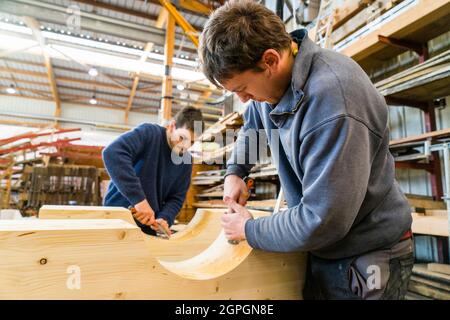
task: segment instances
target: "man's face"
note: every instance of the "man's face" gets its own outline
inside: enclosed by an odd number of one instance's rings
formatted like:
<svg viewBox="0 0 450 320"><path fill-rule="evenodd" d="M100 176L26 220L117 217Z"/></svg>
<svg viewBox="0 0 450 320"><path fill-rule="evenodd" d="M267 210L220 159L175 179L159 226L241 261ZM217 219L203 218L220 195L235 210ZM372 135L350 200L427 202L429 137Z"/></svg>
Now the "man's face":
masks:
<svg viewBox="0 0 450 320"><path fill-rule="evenodd" d="M187 152L194 142L194 132L190 130L185 127L176 128L175 124L173 121L168 127L168 132L169 144L173 152L180 156L186 152Z"/></svg>
<svg viewBox="0 0 450 320"><path fill-rule="evenodd" d="M221 85L227 90L236 94L244 104L249 100L253 100L259 102L263 102L276 103L272 95L272 89L273 87L271 78L268 74L268 69L261 72L252 70L248 70L241 73L236 74L231 78L222 82Z"/></svg>

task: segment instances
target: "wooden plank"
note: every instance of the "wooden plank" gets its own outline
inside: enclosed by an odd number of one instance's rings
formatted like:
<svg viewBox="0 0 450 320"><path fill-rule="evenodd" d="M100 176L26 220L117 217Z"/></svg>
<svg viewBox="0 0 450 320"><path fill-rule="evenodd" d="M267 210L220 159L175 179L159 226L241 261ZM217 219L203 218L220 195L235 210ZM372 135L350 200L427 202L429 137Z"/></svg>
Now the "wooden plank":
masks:
<svg viewBox="0 0 450 320"><path fill-rule="evenodd" d="M373 29L373 31L361 37L340 51L343 54L351 57L358 62L370 57L372 58L377 55L381 54L383 49L387 48L387 45L380 42L378 35L412 41L418 43L423 43L436 36L447 31L444 26L448 24L448 19L450 11L450 2L447 0L419 0L418 3L400 14L394 19L385 23L379 27ZM383 59L387 59L387 55L383 55ZM398 48L393 54L398 54Z"/></svg>
<svg viewBox="0 0 450 320"><path fill-rule="evenodd" d="M442 300L450 300L450 295L447 291L436 288L433 287L413 280L409 280L408 290L421 295L435 299Z"/></svg>
<svg viewBox="0 0 450 320"><path fill-rule="evenodd" d="M450 265L446 264L432 263L428 263L427 266L427 270L438 273L447 274L445 275L450 275Z"/></svg>
<svg viewBox="0 0 450 320"><path fill-rule="evenodd" d="M442 290L447 293L450 294L450 286L447 284L443 283L439 281L430 280L430 279L418 276L413 274L410 279L411 280L428 286L434 288Z"/></svg>
<svg viewBox="0 0 450 320"><path fill-rule="evenodd" d="M448 218L444 216L429 216L421 215L413 212L412 217L413 217L412 228L413 233L431 235L448 237L449 233Z"/></svg>
<svg viewBox="0 0 450 320"><path fill-rule="evenodd" d="M38 218L45 219L116 219L120 219L134 225L136 224L129 210L125 208L115 207L82 206L73 206L51 205L45 205L40 208Z"/></svg>
<svg viewBox="0 0 450 320"><path fill-rule="evenodd" d="M415 264L413 268L412 274L431 280L438 282L444 283L448 285L450 285L450 275L448 275L431 271L428 270L427 265L428 264Z"/></svg>
<svg viewBox="0 0 450 320"><path fill-rule="evenodd" d="M432 298L428 297L418 294L408 291L405 297L405 300L433 300Z"/></svg>
<svg viewBox="0 0 450 320"><path fill-rule="evenodd" d="M392 8L392 0L380 0L376 1L350 1L351 3L347 4L348 0L343 2L342 6L350 6L347 8L349 15L341 20L339 19L341 8L338 9L338 19L335 23L332 35L331 34L333 43L337 43L346 37L354 33L367 24L375 19L377 15L381 14ZM365 4L363 2L371 2Z"/></svg>
<svg viewBox="0 0 450 320"><path fill-rule="evenodd" d="M435 201L430 197L423 197L419 196L407 195L407 199L409 203L412 207L424 209L435 210L445 210L446 206L445 202L441 201Z"/></svg>
<svg viewBox="0 0 450 320"><path fill-rule="evenodd" d="M338 8L333 25L333 30L337 29L351 19L360 12L366 7L367 7L369 3L373 2L375 0L345 0L339 8Z"/></svg>
<svg viewBox="0 0 450 320"><path fill-rule="evenodd" d="M411 136L409 137L399 139L391 140L389 144L391 146L408 143L413 142L421 141L425 141L431 139L436 139L440 138L449 137L450 135L450 129L442 129L442 130L427 132L423 134Z"/></svg>
<svg viewBox="0 0 450 320"><path fill-rule="evenodd" d="M426 209L425 211L425 215L428 216L435 216L448 217L448 213L447 210L434 210Z"/></svg>
<svg viewBox="0 0 450 320"><path fill-rule="evenodd" d="M108 219L100 220L50 220L36 219L17 222L0 222L0 256L6 258L0 260L0 299L7 299L273 299L301 299L306 265L306 255L301 253L284 254L263 252L251 249L245 241L235 245L230 245L221 231L207 249L189 258L177 261L155 256L149 249L156 246L164 247L175 254L190 247L192 238L188 237L184 240L175 240L176 246L171 245L172 240L163 240L150 236L145 239L139 228L121 220ZM70 287L74 276L69 271L74 268L79 271L80 287ZM215 224L219 223L221 211L209 210L209 217ZM203 228L197 235L212 236L208 228ZM197 230L188 227L183 231L186 235ZM255 217L262 217L264 213L254 212Z"/></svg>

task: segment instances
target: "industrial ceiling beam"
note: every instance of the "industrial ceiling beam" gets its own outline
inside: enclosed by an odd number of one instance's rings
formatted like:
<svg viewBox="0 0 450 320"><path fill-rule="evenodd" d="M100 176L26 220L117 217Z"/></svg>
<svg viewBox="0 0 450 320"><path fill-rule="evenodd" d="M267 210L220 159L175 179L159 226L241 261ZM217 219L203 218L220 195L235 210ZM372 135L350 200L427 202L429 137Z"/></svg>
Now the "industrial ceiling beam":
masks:
<svg viewBox="0 0 450 320"><path fill-rule="evenodd" d="M157 16L141 11L128 8L107 3L98 2L94 0L74 0L77 2L86 4L91 5L95 7L106 9L117 12L128 14L134 16L152 20L156 20ZM180 5L181 9L187 10L194 14L209 15L208 10L211 11L211 8L202 3L193 0L189 1L183 0L185 1L180 1ZM156 0L149 1L154 4L161 4ZM201 28L201 25L196 25L197 28ZM197 3L190 3L195 2Z"/></svg>
<svg viewBox="0 0 450 320"><path fill-rule="evenodd" d="M129 113L132 107L134 98L136 93L140 78L139 79L140 70L139 70L138 70L134 78L130 94L127 105L125 109L124 123L128 125L129 119ZM148 53L152 50L153 46L153 43L147 43L145 47L142 55L139 61L140 67L139 69L141 69L142 66L145 62L148 56Z"/></svg>
<svg viewBox="0 0 450 320"><path fill-rule="evenodd" d="M174 19L179 26L181 27L184 32L194 44L197 48L199 44L198 33L198 32L177 10L172 4L170 1L166 0L158 0L161 5L166 9L167 9L170 14Z"/></svg>
<svg viewBox="0 0 450 320"><path fill-rule="evenodd" d="M207 16L211 13L214 8L196 0L178 0L178 2L179 6L190 11L199 13L203 15Z"/></svg>
<svg viewBox="0 0 450 320"><path fill-rule="evenodd" d="M33 45L31 46L25 46L20 48L14 49L5 50L0 52L0 58L4 58L4 57L12 55L19 52L26 51L33 48L37 46L38 45Z"/></svg>
<svg viewBox="0 0 450 320"><path fill-rule="evenodd" d="M47 51L45 40L41 33L39 24L37 20L31 17L27 16L23 18L26 24L32 31L33 35L40 46L44 57L44 62L46 67L48 80L49 82L55 104L55 109L54 116L58 118L61 114L61 103L56 85L56 82L51 61L50 56Z"/></svg>
<svg viewBox="0 0 450 320"><path fill-rule="evenodd" d="M139 77L142 67L142 66L147 59L149 51L152 51L154 44L150 42L145 45L144 51L140 59L140 66L138 71L136 72L134 77L130 95L128 101L127 106L125 110L124 123L128 125L129 119L129 113L132 107L134 98L139 84L140 79ZM155 23L155 27L162 28L166 23L168 19L168 11L162 7Z"/></svg>
<svg viewBox="0 0 450 320"><path fill-rule="evenodd" d="M163 7L161 7L159 14L155 23L155 27L160 28L161 28L167 23L167 19L169 14L167 10Z"/></svg>
<svg viewBox="0 0 450 320"><path fill-rule="evenodd" d="M210 13L214 8L214 7L208 5L200 1L196 0L177 0L176 3L178 9L180 10L187 11L192 14L200 15L204 16L208 16ZM160 4L160 1L156 0L148 0L146 1L155 4Z"/></svg>
<svg viewBox="0 0 450 320"><path fill-rule="evenodd" d="M162 110L161 115L163 120L167 120L171 119L172 115L172 98L173 100L172 91L173 91L172 84L172 74L171 76L173 61L174 46L175 34L175 20L174 15L170 14L167 19L166 33L165 50L165 61L164 59L165 70L162 87ZM167 6L166 9L171 13Z"/></svg>
<svg viewBox="0 0 450 320"><path fill-rule="evenodd" d="M157 19L157 16L145 12L132 9L107 3L101 2L94 0L75 0L75 2L91 5L94 7L106 9L113 11L122 13L147 19L153 20Z"/></svg>

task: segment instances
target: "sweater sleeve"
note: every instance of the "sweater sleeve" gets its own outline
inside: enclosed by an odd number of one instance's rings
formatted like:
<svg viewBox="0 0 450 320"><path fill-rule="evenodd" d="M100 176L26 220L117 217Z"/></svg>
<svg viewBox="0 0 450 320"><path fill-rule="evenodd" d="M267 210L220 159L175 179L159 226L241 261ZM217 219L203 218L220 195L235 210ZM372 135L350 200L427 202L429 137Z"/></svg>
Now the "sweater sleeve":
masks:
<svg viewBox="0 0 450 320"><path fill-rule="evenodd" d="M134 165L144 148L151 148L154 143L154 134L152 125L147 124L143 124L130 131L123 134L110 144L103 152L103 160L108 173L122 195L133 205L143 201L146 197L139 178L134 169Z"/></svg>
<svg viewBox="0 0 450 320"><path fill-rule="evenodd" d="M169 226L173 225L174 221L180 210L182 206L186 196L188 190L190 185L192 169L192 165L185 165L189 168L185 170L183 175L177 181L177 186L175 190L169 194L171 195L165 201L161 211L156 213L156 217L165 219L168 222Z"/></svg>
<svg viewBox="0 0 450 320"><path fill-rule="evenodd" d="M299 158L300 163L304 171L303 188L303 197L300 204L281 213L259 219L250 220L246 223L245 230L247 241L254 248L280 252L317 250L334 243L345 237L353 224L367 192L371 163L382 139L371 131L362 122L348 116L343 116L323 124L306 135L301 143Z"/></svg>

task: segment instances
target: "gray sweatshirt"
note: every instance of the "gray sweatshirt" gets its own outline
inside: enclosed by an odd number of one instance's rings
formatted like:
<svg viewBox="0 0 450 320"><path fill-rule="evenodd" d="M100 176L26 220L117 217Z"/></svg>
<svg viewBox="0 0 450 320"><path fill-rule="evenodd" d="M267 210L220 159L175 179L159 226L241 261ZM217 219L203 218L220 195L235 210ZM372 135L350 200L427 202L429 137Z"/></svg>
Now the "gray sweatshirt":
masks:
<svg viewBox="0 0 450 320"><path fill-rule="evenodd" d="M253 165L249 159L256 153L250 148L262 138L253 132L263 129L272 152L272 159L278 169L280 182L288 205L288 210L268 217L247 221L245 228L247 242L254 248L277 252L310 251L321 258L336 259L358 255L395 244L410 227L412 222L410 206L395 179L394 160L389 150L388 110L384 99L377 91L363 70L351 59L338 53L320 48L307 37L305 30L298 30L292 33L293 38L300 46L293 69L291 84L280 101L276 106L265 103L251 102L244 115L245 123L239 134L233 153L227 165L227 175L234 174L242 177L246 176ZM245 156L245 163L237 160Z"/></svg>

